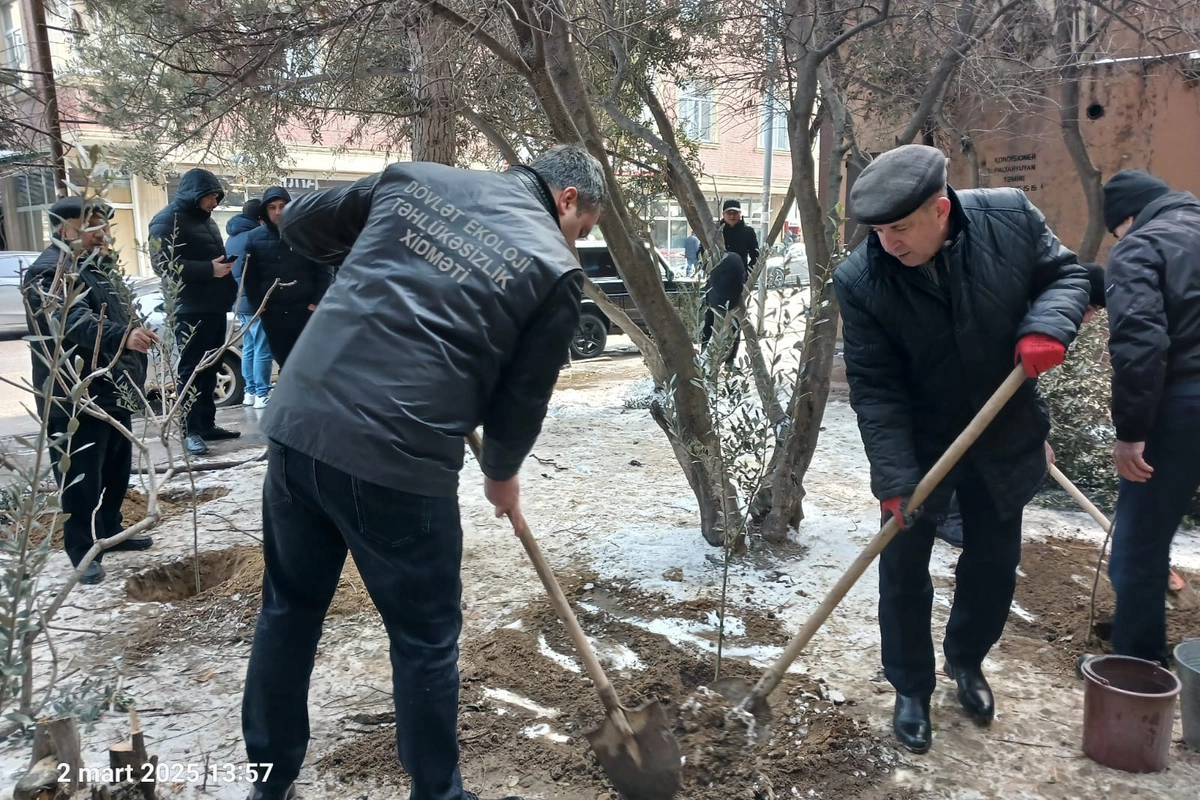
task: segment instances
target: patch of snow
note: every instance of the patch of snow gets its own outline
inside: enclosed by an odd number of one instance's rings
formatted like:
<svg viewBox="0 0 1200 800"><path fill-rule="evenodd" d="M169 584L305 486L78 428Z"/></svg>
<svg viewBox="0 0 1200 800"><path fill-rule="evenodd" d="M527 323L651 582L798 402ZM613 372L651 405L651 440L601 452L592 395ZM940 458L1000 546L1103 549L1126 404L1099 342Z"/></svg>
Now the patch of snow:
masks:
<svg viewBox="0 0 1200 800"><path fill-rule="evenodd" d="M538 641L539 653L565 669L577 674L581 672L581 668L572 657L558 652L549 646L544 634L539 634Z"/></svg>
<svg viewBox="0 0 1200 800"><path fill-rule="evenodd" d="M561 714L560 710L547 708L538 704L531 700L504 689L484 688L484 697L494 701L521 708L533 713L536 717L552 719L557 718Z"/></svg>
<svg viewBox="0 0 1200 800"><path fill-rule="evenodd" d="M643 670L647 667L637 653L623 643L599 641L589 636L589 641L596 652L598 658L612 669L617 670Z"/></svg>
<svg viewBox="0 0 1200 800"><path fill-rule="evenodd" d="M1011 605L1010 609L1012 613L1029 623L1033 623L1036 619L1034 615L1024 609L1014 600Z"/></svg>
<svg viewBox="0 0 1200 800"><path fill-rule="evenodd" d="M523 728L522 734L531 739L540 738L544 738L559 743L569 743L570 737L564 735L556 732L547 724L543 723Z"/></svg>
<svg viewBox="0 0 1200 800"><path fill-rule="evenodd" d="M737 617L726 614L724 621L725 636L731 636L740 637L745 635L746 630L744 621ZM707 618L708 624L712 626L715 632L720 625L720 618L716 610L708 612Z"/></svg>

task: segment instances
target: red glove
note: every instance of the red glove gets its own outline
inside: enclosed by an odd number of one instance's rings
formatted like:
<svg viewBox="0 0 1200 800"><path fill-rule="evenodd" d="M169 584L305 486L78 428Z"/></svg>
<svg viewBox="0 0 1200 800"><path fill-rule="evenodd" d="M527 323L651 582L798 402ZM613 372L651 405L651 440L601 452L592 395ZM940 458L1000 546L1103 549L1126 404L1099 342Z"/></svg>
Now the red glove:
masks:
<svg viewBox="0 0 1200 800"><path fill-rule="evenodd" d="M1062 364L1065 357L1066 347L1051 336L1036 333L1024 336L1017 343L1015 360L1021 362L1029 378L1036 378L1051 369Z"/></svg>
<svg viewBox="0 0 1200 800"><path fill-rule="evenodd" d="M902 530L910 527L919 515L919 509L911 512L906 509L908 497L896 496L880 502L885 524L888 517L894 517Z"/></svg>

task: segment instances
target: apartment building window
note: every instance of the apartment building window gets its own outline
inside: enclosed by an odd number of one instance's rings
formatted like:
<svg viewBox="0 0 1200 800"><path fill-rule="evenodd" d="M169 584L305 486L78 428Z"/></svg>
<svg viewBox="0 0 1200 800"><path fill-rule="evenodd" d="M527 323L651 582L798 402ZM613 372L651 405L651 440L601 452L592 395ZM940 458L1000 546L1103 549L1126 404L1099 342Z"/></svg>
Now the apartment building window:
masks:
<svg viewBox="0 0 1200 800"><path fill-rule="evenodd" d="M17 231L20 247L32 250L40 250L47 247L52 233L47 212L56 199L53 171L47 168L26 170L13 176L16 190Z"/></svg>
<svg viewBox="0 0 1200 800"><path fill-rule="evenodd" d="M713 116L713 93L711 85L697 83L681 85L678 106L678 118L682 130L690 139L700 142L715 142L715 128Z"/></svg>
<svg viewBox="0 0 1200 800"><path fill-rule="evenodd" d="M772 110L771 118L772 140L772 149L776 152L785 152L790 149L788 138L787 120L785 103L776 98ZM765 142L767 110L766 101L760 108L759 134L757 147L761 150L765 148Z"/></svg>
<svg viewBox="0 0 1200 800"><path fill-rule="evenodd" d="M25 71L29 69L29 59L24 32L21 26L19 12L15 2L0 2L0 32L3 36L3 40L0 44L3 48L3 52L0 56L0 67L16 71Z"/></svg>

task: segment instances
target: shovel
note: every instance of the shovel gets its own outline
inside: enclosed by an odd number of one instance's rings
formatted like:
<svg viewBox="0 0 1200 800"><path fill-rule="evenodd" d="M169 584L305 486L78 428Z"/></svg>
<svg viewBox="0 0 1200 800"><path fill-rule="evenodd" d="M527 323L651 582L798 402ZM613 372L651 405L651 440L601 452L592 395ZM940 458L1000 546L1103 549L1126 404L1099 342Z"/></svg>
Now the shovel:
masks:
<svg viewBox="0 0 1200 800"><path fill-rule="evenodd" d="M895 517L889 519L879 532L863 550L827 595L821 604L791 641L776 662L768 668L752 688L744 679L730 677L718 679L709 687L731 702L738 703L737 711L751 714L760 719L768 714L766 698L778 686L787 670L845 596L885 547L901 530ZM1019 363L949 448L917 485L909 501L910 509L917 509L951 470L1009 400L1029 377Z"/></svg>
<svg viewBox="0 0 1200 800"><path fill-rule="evenodd" d="M564 593L527 525L515 523L516 532L549 596L559 619L563 622L607 713L605 720L598 728L585 734L598 760L614 787L625 800L671 800L680 788L681 756L678 744L670 729L664 709L658 701L652 701L632 710L623 706L602 668ZM478 461L483 445L474 431L466 439Z"/></svg>
<svg viewBox="0 0 1200 800"><path fill-rule="evenodd" d="M1055 480L1098 525L1107 534L1112 535L1112 522L1052 463L1049 467L1049 473ZM1200 599L1183 578L1171 568L1169 574L1168 591L1175 599L1178 607L1186 609L1196 608L1200 603Z"/></svg>

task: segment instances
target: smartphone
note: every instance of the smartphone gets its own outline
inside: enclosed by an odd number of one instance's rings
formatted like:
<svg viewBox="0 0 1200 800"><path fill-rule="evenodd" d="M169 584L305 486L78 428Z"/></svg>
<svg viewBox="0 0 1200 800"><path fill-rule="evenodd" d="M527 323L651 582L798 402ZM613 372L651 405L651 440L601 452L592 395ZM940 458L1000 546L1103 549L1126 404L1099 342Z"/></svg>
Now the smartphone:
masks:
<svg viewBox="0 0 1200 800"><path fill-rule="evenodd" d="M223 259L222 259L224 263L232 263L236 261L237 257L226 254Z"/></svg>

